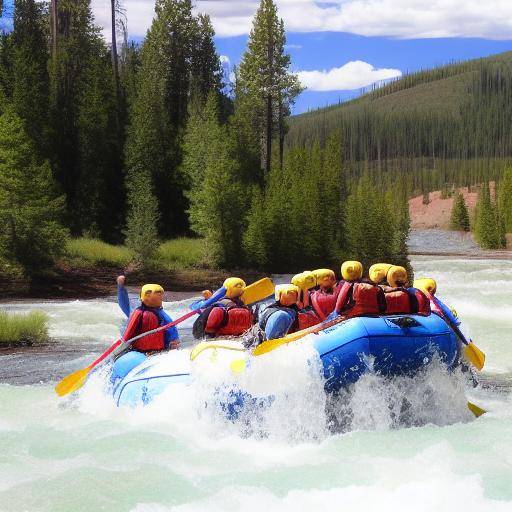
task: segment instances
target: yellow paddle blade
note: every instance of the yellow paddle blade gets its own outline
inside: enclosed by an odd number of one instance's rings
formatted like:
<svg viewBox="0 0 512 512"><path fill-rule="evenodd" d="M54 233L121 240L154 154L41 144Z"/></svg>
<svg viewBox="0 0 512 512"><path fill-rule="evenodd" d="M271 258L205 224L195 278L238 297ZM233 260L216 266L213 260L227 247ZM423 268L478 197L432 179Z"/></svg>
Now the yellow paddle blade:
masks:
<svg viewBox="0 0 512 512"><path fill-rule="evenodd" d="M468 408L474 415L477 418L481 416L486 413L486 411L475 404L468 402L467 407L468 405Z"/></svg>
<svg viewBox="0 0 512 512"><path fill-rule="evenodd" d="M246 365L246 360L244 359L239 359L231 362L230 367L233 373L242 373L245 371Z"/></svg>
<svg viewBox="0 0 512 512"><path fill-rule="evenodd" d="M340 315L332 320L326 321L298 332L290 334L280 339L269 340L265 341L256 347L253 352L254 356L262 355L274 350L283 345L303 338L309 334L316 333L342 322L346 319Z"/></svg>
<svg viewBox="0 0 512 512"><path fill-rule="evenodd" d="M303 331L299 331L299 332L288 335L282 338L272 340L268 340L262 343L255 348L252 354L256 356L262 355L276 349L280 346L294 341L306 336L310 332L304 333Z"/></svg>
<svg viewBox="0 0 512 512"><path fill-rule="evenodd" d="M203 352L206 350L215 350L220 349L236 351L244 352L246 349L228 344L223 343L211 342L201 342L195 346L190 355L190 360L193 361Z"/></svg>
<svg viewBox="0 0 512 512"><path fill-rule="evenodd" d="M70 374L61 380L55 387L55 392L61 397L71 393L81 388L84 384L90 371L90 367L87 367Z"/></svg>
<svg viewBox="0 0 512 512"><path fill-rule="evenodd" d="M274 284L270 278L264 278L246 287L241 298L245 305L249 305L261 301L274 294Z"/></svg>
<svg viewBox="0 0 512 512"><path fill-rule="evenodd" d="M485 355L472 341L470 343L464 346L464 355L467 360L474 366L479 370L483 369L485 362Z"/></svg>

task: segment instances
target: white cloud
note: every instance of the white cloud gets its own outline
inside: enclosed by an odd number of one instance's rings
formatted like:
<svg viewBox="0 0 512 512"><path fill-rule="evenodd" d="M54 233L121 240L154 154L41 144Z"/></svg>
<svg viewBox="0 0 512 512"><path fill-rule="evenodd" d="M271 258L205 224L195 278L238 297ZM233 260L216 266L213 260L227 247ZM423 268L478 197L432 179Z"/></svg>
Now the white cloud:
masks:
<svg viewBox="0 0 512 512"><path fill-rule="evenodd" d="M219 58L220 61L222 65L230 66L230 58L228 56L224 55L220 55Z"/></svg>
<svg viewBox="0 0 512 512"><path fill-rule="evenodd" d="M330 0L325 2L312 0L276 0L282 17L288 30L300 32L325 31L346 32L368 36L387 36L401 38L462 37L480 37L492 39L512 39L512 0ZM259 4L259 0L197 0L196 10L210 14L218 36L231 36L247 34L250 30L252 18ZM150 25L154 10L154 0L123 0L128 14L129 29L132 36L143 36ZM92 0L97 22L108 30L110 0Z"/></svg>
<svg viewBox="0 0 512 512"><path fill-rule="evenodd" d="M397 69L389 69L385 68L379 69L374 68L371 64L361 61L351 61L340 67L322 71L299 71L298 75L301 82L308 90L319 91L353 90L362 88L377 82L402 76L402 72Z"/></svg>

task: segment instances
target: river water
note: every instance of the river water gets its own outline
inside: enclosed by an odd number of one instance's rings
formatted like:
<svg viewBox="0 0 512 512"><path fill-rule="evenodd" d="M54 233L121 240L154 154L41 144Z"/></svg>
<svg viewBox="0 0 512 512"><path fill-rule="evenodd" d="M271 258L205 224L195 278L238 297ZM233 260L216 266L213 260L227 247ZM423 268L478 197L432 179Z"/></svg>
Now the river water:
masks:
<svg viewBox="0 0 512 512"><path fill-rule="evenodd" d="M49 347L0 353L0 511L238 511L303 511L320 510L367 511L512 511L512 265L511 261L423 257L415 256L412 262L417 276L433 276L438 282L438 295L457 309L466 331L488 356L480 387L473 390L461 375L447 376L436 366L414 381L400 380L386 384L373 375L363 380L347 398L354 418L349 429L337 434L327 431L320 377L303 363L308 347L291 349L270 372L262 373L262 385L287 389L277 401L271 416L264 418L264 432L241 430L217 415L203 413L211 388L183 389L144 409L118 410L94 383L76 397L58 400L51 385L60 377L87 364L117 337L122 317L113 299L80 301L1 304L2 309L21 311L37 308L50 313L52 336L56 341ZM397 424L389 407L389 397L397 397L405 393L414 417L406 424ZM475 421L467 412L461 391L490 412ZM166 303L166 308L173 316L185 312L188 302ZM190 322L180 329L185 340L190 340ZM187 357L187 343L174 357Z"/></svg>

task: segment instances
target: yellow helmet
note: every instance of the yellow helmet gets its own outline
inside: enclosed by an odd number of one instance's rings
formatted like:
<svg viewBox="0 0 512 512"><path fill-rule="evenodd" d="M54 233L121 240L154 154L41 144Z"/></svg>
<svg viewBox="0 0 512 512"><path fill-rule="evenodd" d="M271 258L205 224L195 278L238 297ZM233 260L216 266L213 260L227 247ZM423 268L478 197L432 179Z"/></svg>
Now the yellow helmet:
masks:
<svg viewBox="0 0 512 512"><path fill-rule="evenodd" d="M331 277L334 279L336 278L335 273L335 272L329 269L318 269L311 272L313 273L313 274L316 278L317 282L322 279L327 277Z"/></svg>
<svg viewBox="0 0 512 512"><path fill-rule="evenodd" d="M157 284L146 284L141 288L140 297L143 304L149 307L161 307L163 299L164 290L163 287Z"/></svg>
<svg viewBox="0 0 512 512"><path fill-rule="evenodd" d="M355 281L362 278L363 272L363 267L361 263L357 261L347 261L342 264L341 269L342 276L345 281Z"/></svg>
<svg viewBox="0 0 512 512"><path fill-rule="evenodd" d="M378 284L382 283L386 279L388 271L393 265L386 263L378 263L371 266L369 270L369 278L373 283Z"/></svg>
<svg viewBox="0 0 512 512"><path fill-rule="evenodd" d="M316 277L314 273L309 271L305 271L301 273L294 276L291 280L291 284L298 286L302 290L307 290L312 288L316 286L317 282Z"/></svg>
<svg viewBox="0 0 512 512"><path fill-rule="evenodd" d="M391 266L388 271L387 276L387 281L392 288L406 286L408 281L408 276L407 272L405 268L400 266Z"/></svg>
<svg viewBox="0 0 512 512"><path fill-rule="evenodd" d="M435 295L435 294L437 290L437 284L435 280L431 278L420 278L415 280L413 285L416 289L417 288L425 293Z"/></svg>
<svg viewBox="0 0 512 512"><path fill-rule="evenodd" d="M275 300L278 301L280 300L282 295L287 295L291 293L295 293L297 295L297 299L298 299L300 292L300 287L294 284L282 284L280 285L276 285L275 290Z"/></svg>
<svg viewBox="0 0 512 512"><path fill-rule="evenodd" d="M240 297L243 293L246 287L246 283L242 279L235 277L230 277L224 281L223 286L226 290L226 297L231 299Z"/></svg>

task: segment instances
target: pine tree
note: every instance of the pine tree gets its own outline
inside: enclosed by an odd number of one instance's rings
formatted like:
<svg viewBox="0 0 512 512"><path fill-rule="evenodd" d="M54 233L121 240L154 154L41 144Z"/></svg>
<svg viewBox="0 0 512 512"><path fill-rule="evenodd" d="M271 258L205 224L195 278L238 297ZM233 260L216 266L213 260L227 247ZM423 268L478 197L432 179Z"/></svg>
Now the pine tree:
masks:
<svg viewBox="0 0 512 512"><path fill-rule="evenodd" d="M66 236L66 232L59 222L63 207L63 198L57 196L48 163L40 163L35 150L24 129L22 120L11 109L7 109L0 117L0 246L4 249L6 258L22 265L28 275L34 275L51 266L64 250Z"/></svg>
<svg viewBox="0 0 512 512"><path fill-rule="evenodd" d="M512 233L512 167L505 170L503 178L499 184L498 195L498 202L500 214L504 223L504 228L507 233Z"/></svg>
<svg viewBox="0 0 512 512"><path fill-rule="evenodd" d="M256 143L256 150L259 154L261 173L260 182L270 173L272 152L272 139L278 133L282 148L285 129L284 120L294 99L301 90L297 77L289 71L290 57L285 54L285 34L283 22L278 18L276 5L273 0L261 0L260 6L255 16L247 48L239 68L235 89L236 98L235 106L238 123L246 125L245 130L249 135L250 142Z"/></svg>
<svg viewBox="0 0 512 512"><path fill-rule="evenodd" d="M470 231L470 226L469 213L463 195L459 192L456 196L453 203L450 220L450 229L457 231Z"/></svg>
<svg viewBox="0 0 512 512"><path fill-rule="evenodd" d="M197 21L193 16L190 0L157 0L155 9L156 13L141 50L141 65L138 73L137 96L131 108L130 121L126 145L127 167L131 174L142 171L151 178L152 188L157 198L160 213L159 232L163 238L186 232L188 220L186 214L187 202L184 196L185 178L181 172L181 138L186 123L190 86L193 46L197 39L198 28Z"/></svg>
<svg viewBox="0 0 512 512"><path fill-rule="evenodd" d="M28 134L34 142L40 154L47 157L47 142L49 79L47 67L49 57L44 25L45 21L41 4L33 0L16 0L14 14L14 25L12 35L13 49L13 71L12 100L13 106L18 115L25 121L25 127Z"/></svg>
<svg viewBox="0 0 512 512"><path fill-rule="evenodd" d="M197 95L204 104L210 92L214 92L220 95L223 87L222 81L223 70L215 46L214 37L215 33L209 16L201 14L198 15L198 27L197 40L192 50L191 67L191 96Z"/></svg>
<svg viewBox="0 0 512 512"><path fill-rule="evenodd" d="M504 225L503 221L500 217L496 207L492 202L490 196L489 185L485 184L481 189L478 195L474 228L474 234L477 241L484 249L499 249L505 247Z"/></svg>
<svg viewBox="0 0 512 512"><path fill-rule="evenodd" d="M152 190L151 179L148 172L143 169L137 172L133 171L128 174L127 181L127 196L128 210L126 236L126 245L133 250L135 257L135 262L143 267L150 266L158 244L157 222L159 214L156 197Z"/></svg>
<svg viewBox="0 0 512 512"><path fill-rule="evenodd" d="M205 245L208 261L215 265L231 267L241 264L241 236L245 196L244 189L238 179L238 164L233 157L234 147L226 127L221 125L217 94L211 91L202 112L193 117L186 136L184 167L191 179L190 200L190 220L192 229L205 240Z"/></svg>

